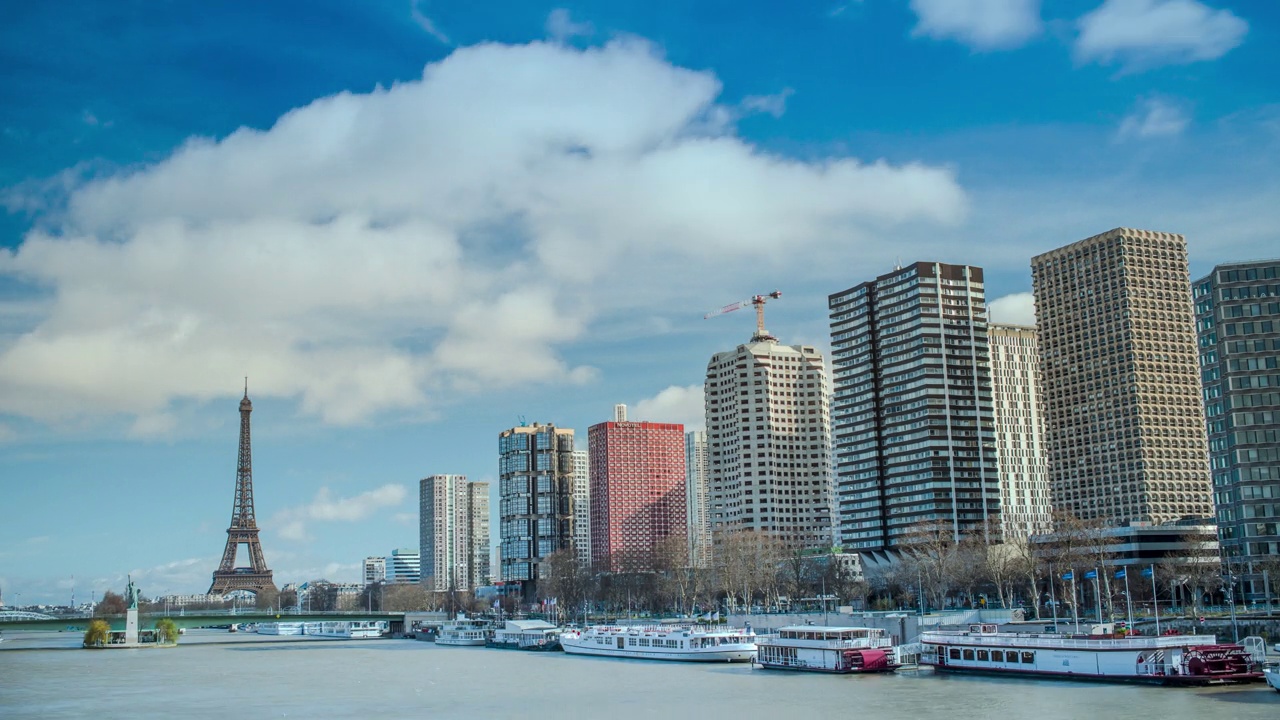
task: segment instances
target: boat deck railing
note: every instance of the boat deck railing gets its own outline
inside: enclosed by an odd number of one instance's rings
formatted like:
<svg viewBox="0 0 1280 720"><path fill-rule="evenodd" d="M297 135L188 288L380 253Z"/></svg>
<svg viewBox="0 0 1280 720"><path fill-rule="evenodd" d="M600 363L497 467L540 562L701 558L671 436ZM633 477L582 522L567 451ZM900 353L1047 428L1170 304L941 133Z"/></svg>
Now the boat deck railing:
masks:
<svg viewBox="0 0 1280 720"><path fill-rule="evenodd" d="M1065 636L1053 634L1025 633L1004 633L995 635L970 633L961 631L937 631L923 633L920 641L924 643L961 644L978 646L1003 647L1014 645L1045 648L1082 649L1156 649L1198 645L1218 645L1216 637L1211 635L1145 636L1129 636L1122 638L1108 638L1089 636Z"/></svg>

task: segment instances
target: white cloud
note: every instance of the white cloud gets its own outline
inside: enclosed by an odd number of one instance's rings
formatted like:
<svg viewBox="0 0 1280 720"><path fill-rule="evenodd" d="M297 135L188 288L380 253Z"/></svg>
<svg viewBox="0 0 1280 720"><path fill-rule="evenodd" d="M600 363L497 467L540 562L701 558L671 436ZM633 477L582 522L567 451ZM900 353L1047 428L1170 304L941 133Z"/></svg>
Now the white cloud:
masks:
<svg viewBox="0 0 1280 720"><path fill-rule="evenodd" d="M926 36L937 39L953 39L976 50L995 50L1019 47L1041 32L1040 0L911 0L910 7L917 15L918 23L911 33L916 36Z"/></svg>
<svg viewBox="0 0 1280 720"><path fill-rule="evenodd" d="M335 424L362 423L383 415L423 417L459 394L494 392L532 382L585 383L598 376L594 367L566 363L561 350L630 313L639 299L719 292L709 283L745 268L854 263L886 231L900 224L954 224L965 216L967 200L951 169L835 156L802 161L767 153L737 136L713 75L672 66L643 41L627 39L583 50L550 43L464 47L425 69L422 80L362 94L342 93L289 112L267 130L243 128L222 139L194 138L157 164L76 181L16 250L0 250L0 274L50 290L37 318L0 339L0 413L71 425L125 417L139 436L172 431L179 405L237 396L242 376L252 377L254 398L297 398L302 413Z"/></svg>
<svg viewBox="0 0 1280 720"><path fill-rule="evenodd" d="M702 385L669 386L653 397L640 400L628 412L628 418L635 421L645 421L683 424L687 431L704 429L705 422L704 389Z"/></svg>
<svg viewBox="0 0 1280 720"><path fill-rule="evenodd" d="M310 539L306 529L309 521L334 522L355 522L369 518L382 509L399 505L409 496L404 485L388 484L349 498L337 497L326 487L320 488L312 502L304 506L281 510L273 516L269 525L281 538L298 541Z"/></svg>
<svg viewBox="0 0 1280 720"><path fill-rule="evenodd" d="M1132 113L1124 117L1116 133L1119 139L1137 138L1141 139L1176 136L1181 134L1189 124L1190 119L1182 109L1169 101L1158 98L1148 98L1141 101Z"/></svg>
<svg viewBox="0 0 1280 720"><path fill-rule="evenodd" d="M410 11L411 17L417 25L439 42L445 45L453 45L449 37L438 28L432 19L427 16L421 9L422 0L413 0Z"/></svg>
<svg viewBox="0 0 1280 720"><path fill-rule="evenodd" d="M1242 42L1248 30L1247 22L1225 9L1215 10L1196 0L1107 0L1101 6L1079 19L1077 23L1080 32L1074 47L1076 58L1083 62L1094 61L1105 64L1120 63L1132 71L1167 64L1182 64L1219 58Z"/></svg>
<svg viewBox="0 0 1280 720"><path fill-rule="evenodd" d="M154 598L162 595L198 592L203 592L210 583L213 571L220 561L220 557L197 557L168 562L148 568L132 569L125 575L119 575L104 585L102 581L89 583L91 587L123 587L127 581L127 577L131 577L146 597Z"/></svg>
<svg viewBox="0 0 1280 720"><path fill-rule="evenodd" d="M988 304L988 310L990 322L1031 326L1035 326L1036 322L1033 293L1023 292L1008 295L995 299Z"/></svg>
<svg viewBox="0 0 1280 720"><path fill-rule="evenodd" d="M577 23L573 21L568 10L563 8L556 8L551 11L547 18L545 28L548 36L557 42L563 42L576 36L590 36L595 32L592 24L588 22Z"/></svg>
<svg viewBox="0 0 1280 720"><path fill-rule="evenodd" d="M787 99L795 92L792 88L784 88L780 93L769 95L754 95L745 97L740 104L743 109L749 111L766 113L776 118L781 117L785 112Z"/></svg>

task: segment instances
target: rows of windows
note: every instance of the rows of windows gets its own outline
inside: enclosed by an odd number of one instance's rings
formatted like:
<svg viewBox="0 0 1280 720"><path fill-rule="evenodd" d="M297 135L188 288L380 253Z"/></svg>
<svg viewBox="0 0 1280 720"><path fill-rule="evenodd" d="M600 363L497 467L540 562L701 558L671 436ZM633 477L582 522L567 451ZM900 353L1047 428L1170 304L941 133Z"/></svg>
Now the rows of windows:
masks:
<svg viewBox="0 0 1280 720"><path fill-rule="evenodd" d="M948 658L952 660L962 660L989 662L996 662L1016 664L1035 664L1035 651L997 650L990 650L982 648L948 648Z"/></svg>

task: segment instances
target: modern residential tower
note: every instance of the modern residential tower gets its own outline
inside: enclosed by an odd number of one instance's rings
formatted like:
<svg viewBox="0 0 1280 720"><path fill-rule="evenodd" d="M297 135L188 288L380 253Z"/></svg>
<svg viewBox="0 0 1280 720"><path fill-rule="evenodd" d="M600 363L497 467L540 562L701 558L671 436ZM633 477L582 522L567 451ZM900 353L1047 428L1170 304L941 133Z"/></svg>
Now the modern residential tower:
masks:
<svg viewBox="0 0 1280 720"><path fill-rule="evenodd" d="M583 450L575 450L572 454L573 461L572 488L572 514L573 518L572 541L578 563L583 567L590 567L592 562L591 551L591 517L589 452Z"/></svg>
<svg viewBox="0 0 1280 720"><path fill-rule="evenodd" d="M937 523L948 528L957 541L963 533L975 533L992 542L1000 539L1000 493L995 445L983 270L979 267L918 262L830 296L834 389L832 414L840 540L847 550L879 550L898 546L919 528Z"/></svg>
<svg viewBox="0 0 1280 720"><path fill-rule="evenodd" d="M1183 518L1211 516L1208 457L1185 240L1180 234L1118 228L1032 258L1032 267L1048 445L1050 481L1055 509L1085 520L1096 519L1117 527L1134 521L1162 523Z"/></svg>
<svg viewBox="0 0 1280 720"><path fill-rule="evenodd" d="M751 341L732 350L715 354L708 363L705 382L705 412L709 470L710 520L715 541L725 533L746 530L769 533L788 549L829 548L832 542L832 528L829 392L823 355L813 346L786 346L763 330L762 323Z"/></svg>
<svg viewBox="0 0 1280 720"><path fill-rule="evenodd" d="M594 425L589 428L592 567L605 572L643 572L687 566L684 427L678 424L627 421L624 411L614 415L623 419Z"/></svg>
<svg viewBox="0 0 1280 720"><path fill-rule="evenodd" d="M573 468L574 430L535 423L503 431L499 437L499 478L501 553L501 580L521 582L526 598L534 596L542 562L549 554L572 547L571 491Z"/></svg>
<svg viewBox="0 0 1280 720"><path fill-rule="evenodd" d="M1194 282L1194 299L1213 488L1221 544L1224 554L1233 562L1244 563L1248 597L1261 600L1266 594L1261 569L1267 569L1273 596L1280 585L1280 367L1280 259L1218 265L1209 275Z"/></svg>
<svg viewBox="0 0 1280 720"><path fill-rule="evenodd" d="M988 330L996 451L1000 490L1002 534L1007 538L1023 538L1050 533L1054 530L1046 457L1044 420L1040 393L1039 352L1036 329L1032 327L992 323Z"/></svg>
<svg viewBox="0 0 1280 720"><path fill-rule="evenodd" d="M685 433L686 520L688 536L688 556L693 567L708 568L712 566L712 546L709 510L709 468L706 431L690 431Z"/></svg>

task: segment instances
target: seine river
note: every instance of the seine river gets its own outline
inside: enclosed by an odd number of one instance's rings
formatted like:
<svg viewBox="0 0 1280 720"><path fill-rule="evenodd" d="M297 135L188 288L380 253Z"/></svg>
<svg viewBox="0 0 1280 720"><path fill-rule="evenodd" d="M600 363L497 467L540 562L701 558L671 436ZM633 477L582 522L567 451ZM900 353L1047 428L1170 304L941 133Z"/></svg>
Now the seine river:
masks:
<svg viewBox="0 0 1280 720"><path fill-rule="evenodd" d="M209 640L229 640L226 632L191 631L178 648L92 652L68 649L78 638L60 633L37 640L14 638L0 646L0 718L217 718L240 717L363 718L644 718L712 720L718 718L877 718L957 719L1063 718L1161 720L1280 718L1280 696L1262 684L1231 688L1189 689L935 675L926 670L874 676L834 676L766 671L739 664L683 664L450 647L409 640L291 642L243 635L227 645Z"/></svg>

